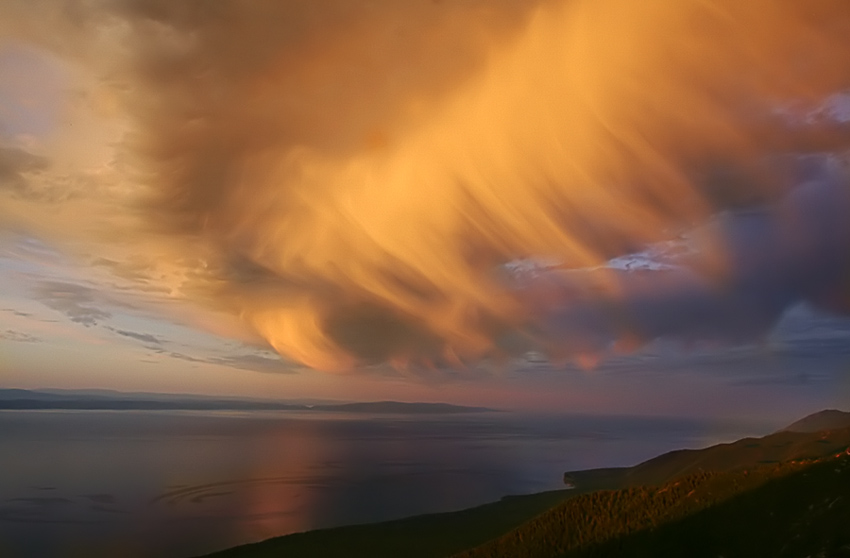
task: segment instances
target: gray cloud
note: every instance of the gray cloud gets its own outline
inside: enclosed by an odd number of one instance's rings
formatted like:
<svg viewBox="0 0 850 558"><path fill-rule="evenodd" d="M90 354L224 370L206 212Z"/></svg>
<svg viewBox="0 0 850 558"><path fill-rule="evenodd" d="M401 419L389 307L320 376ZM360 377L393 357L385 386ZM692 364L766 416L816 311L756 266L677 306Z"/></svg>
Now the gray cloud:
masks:
<svg viewBox="0 0 850 558"><path fill-rule="evenodd" d="M298 366L286 362L276 355L270 356L265 356L257 354L198 357L174 351L169 352L162 350L155 351L177 359L189 362L211 364L264 373L293 374L298 372Z"/></svg>
<svg viewBox="0 0 850 558"><path fill-rule="evenodd" d="M38 300L47 306L66 315L72 321L88 327L94 326L100 321L113 317L111 313L95 306L101 302L97 293L94 289L70 283L60 282L43 282L37 288L35 294Z"/></svg>
<svg viewBox="0 0 850 558"><path fill-rule="evenodd" d="M215 357L208 360L208 362L225 366L258 372L291 374L297 372L293 365L285 362L277 355L269 357L254 354L256 355L238 355L222 357Z"/></svg>
<svg viewBox="0 0 850 558"><path fill-rule="evenodd" d="M48 160L44 157L32 154L22 149L11 147L0 147L0 189L8 189L20 194L27 194L29 190L29 180L32 175L45 171L48 167Z"/></svg>
<svg viewBox="0 0 850 558"><path fill-rule="evenodd" d="M30 313L20 311L13 309L5 308L1 311L7 312L19 317L23 317L28 318L34 316Z"/></svg>
<svg viewBox="0 0 850 558"><path fill-rule="evenodd" d="M0 332L0 339L18 342L34 343L43 342L40 338L36 337L24 332L19 332L11 330L7 330L4 332Z"/></svg>
<svg viewBox="0 0 850 558"><path fill-rule="evenodd" d="M66 172L55 172L51 167L51 160L47 157L31 153L21 148L0 146L0 191L5 190L18 197L47 204L61 203L75 198L92 197L102 190L107 183L107 179L97 173L81 170Z"/></svg>
<svg viewBox="0 0 850 558"><path fill-rule="evenodd" d="M171 289L157 283L153 273L157 263L152 261L135 259L134 260L119 262L105 258L99 257L91 261L92 266L107 268L114 275L133 283L132 290L154 293L169 293ZM115 286L121 290L128 290L127 287Z"/></svg>
<svg viewBox="0 0 850 558"><path fill-rule="evenodd" d="M807 300L833 311L846 310L846 279L850 270L850 224L845 217L850 211L850 178L835 167L834 157L799 157L797 169L797 185L776 205L726 212L707 224L688 233L692 249L674 265L660 269L544 270L518 290L532 308L540 328L557 352L572 354L604 352L610 344L620 340L642 342L665 337L691 342L710 340L731 343L746 343L766 336L791 305ZM811 354L834 353L847 344L845 339L791 340L785 350Z"/></svg>
<svg viewBox="0 0 850 558"><path fill-rule="evenodd" d="M151 334L144 333L140 333L129 331L110 328L109 329L122 336L138 340L143 342L156 345L160 345L164 342L157 337Z"/></svg>
<svg viewBox="0 0 850 558"><path fill-rule="evenodd" d="M102 178L90 173L82 172L58 173L50 172L51 163L47 157L37 155L16 147L0 147L0 190L6 190L19 197L45 203L59 203L77 197L89 195L101 186Z"/></svg>
<svg viewBox="0 0 850 558"><path fill-rule="evenodd" d="M167 351L164 349L155 348L151 348L152 351L159 354L164 354L172 358L189 362L196 363L203 363L208 362L204 359L198 358L178 352L174 351Z"/></svg>

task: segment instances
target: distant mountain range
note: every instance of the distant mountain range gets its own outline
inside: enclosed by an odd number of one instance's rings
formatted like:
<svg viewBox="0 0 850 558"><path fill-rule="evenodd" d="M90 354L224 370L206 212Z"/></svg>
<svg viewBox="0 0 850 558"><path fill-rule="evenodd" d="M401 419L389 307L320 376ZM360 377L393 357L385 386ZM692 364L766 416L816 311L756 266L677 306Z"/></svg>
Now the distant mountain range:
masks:
<svg viewBox="0 0 850 558"><path fill-rule="evenodd" d="M106 390L68 390L46 389L33 390L17 389L0 389L0 410L199 410L276 411L292 411L403 414L453 414L497 411L491 408L463 406L440 403L383 401L374 402L282 401L236 397L183 394L131 393Z"/></svg>

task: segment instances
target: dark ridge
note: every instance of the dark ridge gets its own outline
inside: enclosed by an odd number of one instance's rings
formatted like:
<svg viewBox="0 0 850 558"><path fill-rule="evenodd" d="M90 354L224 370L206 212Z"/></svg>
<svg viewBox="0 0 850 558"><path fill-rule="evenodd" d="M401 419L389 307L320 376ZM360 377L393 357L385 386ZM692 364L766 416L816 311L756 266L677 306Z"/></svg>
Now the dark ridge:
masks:
<svg viewBox="0 0 850 558"><path fill-rule="evenodd" d="M850 508L850 453L836 456L812 461L795 461L724 472L707 471L688 475L663 485L637 487L586 494L566 501L501 537L471 550L458 554L454 558L579 558L680 556L714 558L721 556L772 557L795 556L847 556L850 531L845 527Z"/></svg>
<svg viewBox="0 0 850 558"><path fill-rule="evenodd" d="M164 394L129 394L118 392L79 393L13 389L2 389L0 393L0 410L233 410L256 411L311 411L390 414L446 414L492 412L497 410L481 407L470 407L441 403L401 402L389 401L375 402L306 404L281 401L195 396L175 396Z"/></svg>
<svg viewBox="0 0 850 558"><path fill-rule="evenodd" d="M850 412L845 412L833 409L818 412L807 416L799 420L784 428L782 431L795 432L814 432L846 428L850 428Z"/></svg>

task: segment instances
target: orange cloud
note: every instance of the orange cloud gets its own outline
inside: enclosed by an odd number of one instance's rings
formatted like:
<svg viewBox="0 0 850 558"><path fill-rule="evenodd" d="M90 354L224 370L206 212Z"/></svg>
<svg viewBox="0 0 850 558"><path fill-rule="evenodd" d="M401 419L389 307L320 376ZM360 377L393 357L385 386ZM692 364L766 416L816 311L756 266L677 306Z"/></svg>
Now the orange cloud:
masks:
<svg viewBox="0 0 850 558"><path fill-rule="evenodd" d="M769 1L702 0L485 2L289 2L282 4L140 1L75 14L77 24L52 22L73 38L75 56L95 68L101 118L127 118L116 167L131 192L120 214L131 218L134 247L158 255L157 266L171 268L161 276L180 297L233 313L281 353L321 369L342 369L373 361L454 363L500 353L499 340L528 317L494 270L512 259L541 255L556 258L566 268L591 267L692 226L722 207L779 198L790 184L765 158L772 152L844 143L844 136L819 128L817 133L791 133L774 108L812 105L850 84L846 9L840 0L781 3ZM113 41L121 47L101 60L81 38L80 29L95 29L98 45ZM29 34L49 47L55 42L32 23Z"/></svg>

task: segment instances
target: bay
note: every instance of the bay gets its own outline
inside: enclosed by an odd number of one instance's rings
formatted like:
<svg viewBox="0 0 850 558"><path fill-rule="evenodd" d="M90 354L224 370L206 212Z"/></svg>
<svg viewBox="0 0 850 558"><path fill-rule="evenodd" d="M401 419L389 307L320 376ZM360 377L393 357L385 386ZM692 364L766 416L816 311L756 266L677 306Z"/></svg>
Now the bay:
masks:
<svg viewBox="0 0 850 558"><path fill-rule="evenodd" d="M564 471L632 465L672 449L698 448L751 435L764 435L777 425L659 417L477 413L457 415L377 415L305 412L0 411L0 555L31 557L113 556L182 558L293 532L462 509L497 500L507 494L524 494L561 488Z"/></svg>

